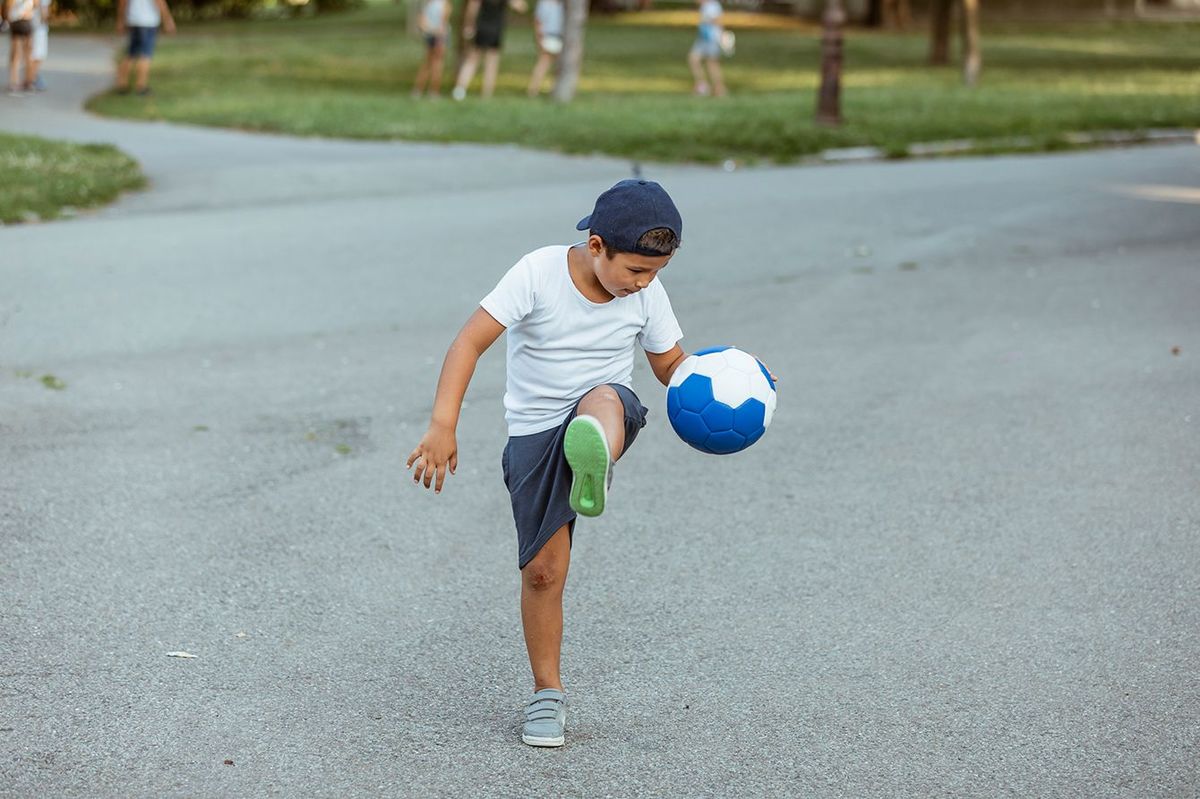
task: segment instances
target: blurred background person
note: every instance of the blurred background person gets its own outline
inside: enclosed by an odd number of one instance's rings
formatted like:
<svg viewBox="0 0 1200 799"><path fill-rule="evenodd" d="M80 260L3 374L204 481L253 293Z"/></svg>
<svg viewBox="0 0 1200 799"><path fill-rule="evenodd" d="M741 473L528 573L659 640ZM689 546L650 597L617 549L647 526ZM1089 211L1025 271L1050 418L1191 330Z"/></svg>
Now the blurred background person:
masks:
<svg viewBox="0 0 1200 799"><path fill-rule="evenodd" d="M451 11L451 0L425 0L420 16L419 27L426 46L425 55L417 74L412 93L413 97L421 97L423 92L427 92L429 96L436 97L440 96L445 47Z"/></svg>
<svg viewBox="0 0 1200 799"><path fill-rule="evenodd" d="M511 5L514 11L524 13L528 7L524 0L469 0L465 11L463 27L464 39L471 41L471 46L460 68L452 94L455 100L464 99L481 57L485 60L481 96L489 99L493 94L498 73L505 21L505 10Z"/></svg>
<svg viewBox="0 0 1200 799"><path fill-rule="evenodd" d="M719 0L698 0L700 17L696 39L688 55L688 63L694 77L694 93L705 97L711 93L715 96L725 96L726 92L719 61L721 55L722 29L720 22L723 10ZM705 80L703 65L707 66L709 80Z"/></svg>
<svg viewBox="0 0 1200 799"><path fill-rule="evenodd" d="M135 90L138 95L144 96L150 94L149 74L159 26L168 34L175 33L175 24L166 0L119 0L117 11L117 33L122 34L128 30L129 40L126 54L117 65L116 90L123 94L129 92L129 79L132 66L135 76Z"/></svg>
<svg viewBox="0 0 1200 799"><path fill-rule="evenodd" d="M544 80L550 69L561 53L563 48L564 9L562 0L538 0L534 14L534 27L535 39L538 49L538 57L532 72L527 92L532 97L540 94Z"/></svg>
<svg viewBox="0 0 1200 799"><path fill-rule="evenodd" d="M44 80L41 74L41 66L48 54L48 37L51 8L51 0L35 0L35 12L31 44L30 82L34 91L44 91L46 87Z"/></svg>
<svg viewBox="0 0 1200 799"><path fill-rule="evenodd" d="M3 17L8 23L10 34L9 70L8 91L10 95L20 96L25 92L32 90L31 41L36 0L3 0Z"/></svg>

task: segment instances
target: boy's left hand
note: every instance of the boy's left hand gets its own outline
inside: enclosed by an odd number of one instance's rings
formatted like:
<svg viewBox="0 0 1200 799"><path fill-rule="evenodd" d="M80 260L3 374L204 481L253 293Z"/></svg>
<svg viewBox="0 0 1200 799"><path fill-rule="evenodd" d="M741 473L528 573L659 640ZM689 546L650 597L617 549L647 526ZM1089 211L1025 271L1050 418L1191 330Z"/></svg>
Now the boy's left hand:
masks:
<svg viewBox="0 0 1200 799"><path fill-rule="evenodd" d="M750 353L756 360L766 368L772 382L778 382L777 376L773 373L769 367L767 367L764 361L756 355L752 353Z"/></svg>

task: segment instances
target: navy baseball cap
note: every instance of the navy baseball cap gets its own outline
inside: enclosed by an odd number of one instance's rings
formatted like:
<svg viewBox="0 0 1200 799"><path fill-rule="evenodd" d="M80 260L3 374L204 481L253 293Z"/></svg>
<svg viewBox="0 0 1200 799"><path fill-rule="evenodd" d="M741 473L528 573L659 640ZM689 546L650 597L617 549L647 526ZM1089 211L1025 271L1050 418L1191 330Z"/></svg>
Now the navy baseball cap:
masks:
<svg viewBox="0 0 1200 799"><path fill-rule="evenodd" d="M659 257L662 253L637 247L638 240L648 231L659 228L669 229L682 241L682 219L674 203L659 183L642 179L626 179L617 183L598 197L592 213L578 223L577 230L590 230L601 237L607 245L618 251Z"/></svg>

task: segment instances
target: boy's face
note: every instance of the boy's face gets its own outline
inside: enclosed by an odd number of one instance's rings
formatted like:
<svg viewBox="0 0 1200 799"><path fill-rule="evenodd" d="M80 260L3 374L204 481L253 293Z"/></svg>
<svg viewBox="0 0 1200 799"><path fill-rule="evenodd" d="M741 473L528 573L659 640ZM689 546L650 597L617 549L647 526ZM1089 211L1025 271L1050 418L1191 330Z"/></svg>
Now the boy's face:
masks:
<svg viewBox="0 0 1200 799"><path fill-rule="evenodd" d="M631 253L617 253L611 259L606 255L603 240L597 235L590 235L588 242L588 250L591 257L595 274L602 287L613 297L629 296L647 287L670 260L673 255L657 256L649 256Z"/></svg>

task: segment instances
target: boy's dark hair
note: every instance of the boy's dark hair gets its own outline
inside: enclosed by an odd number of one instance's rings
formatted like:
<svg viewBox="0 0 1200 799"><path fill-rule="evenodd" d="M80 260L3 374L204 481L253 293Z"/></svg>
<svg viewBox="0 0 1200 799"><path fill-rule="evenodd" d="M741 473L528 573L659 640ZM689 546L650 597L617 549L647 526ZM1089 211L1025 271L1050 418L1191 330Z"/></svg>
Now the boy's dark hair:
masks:
<svg viewBox="0 0 1200 799"><path fill-rule="evenodd" d="M678 236L671 230L664 227L650 229L641 235L636 244L639 249L645 251L651 251L661 256L672 255L681 244ZM624 251L615 248L606 241L604 245L606 257L611 260L614 256ZM594 235L600 235L593 231L589 232Z"/></svg>

